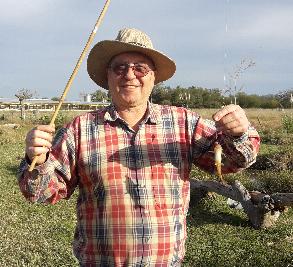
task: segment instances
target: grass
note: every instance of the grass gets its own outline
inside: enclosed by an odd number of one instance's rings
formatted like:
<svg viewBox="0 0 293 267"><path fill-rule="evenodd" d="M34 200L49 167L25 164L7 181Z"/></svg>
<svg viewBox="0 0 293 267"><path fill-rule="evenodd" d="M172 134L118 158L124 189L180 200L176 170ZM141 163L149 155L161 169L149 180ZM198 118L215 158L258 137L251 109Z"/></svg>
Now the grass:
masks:
<svg viewBox="0 0 293 267"><path fill-rule="evenodd" d="M68 201L62 201L53 206L47 205L32 204L25 201L19 190L16 179L17 169L24 150L23 139L14 139L9 143L5 144L1 144L0 150L2 155L2 159L0 165L0 190L2 198L0 204L0 266L77 266L77 262L72 254L71 244L73 237L75 222L75 198Z"/></svg>
<svg viewBox="0 0 293 267"><path fill-rule="evenodd" d="M283 216L276 227L261 231L253 230L248 223L246 217L242 211L229 209L223 196L215 199L205 199L201 201L199 205L190 208L190 213L188 217L188 231L187 250L184 266L280 266L290 266L293 264L292 247L293 239L292 241L293 230L291 220L293 215L292 210Z"/></svg>
<svg viewBox="0 0 293 267"><path fill-rule="evenodd" d="M76 193L69 201L61 201L55 206L35 204L31 204L25 201L19 190L16 180L16 174L19 163L23 155L25 134L32 124L23 125L21 121L17 121L17 114L9 117L8 113L2 124L16 122L21 124L21 128L13 129L0 127L0 150L2 157L0 164L0 192L1 196L0 207L0 266L78 266L72 252L71 244L76 220L75 211ZM293 266L293 211L292 207L287 213L282 213L277 223L274 227L264 230L254 230L250 225L245 214L240 210L231 209L227 206L225 197L217 196L213 199L206 198L196 205L192 198L187 220L188 239L186 245L186 255L183 266L200 266L204 267L223 266L228 267L245 266ZM253 122L263 133L264 142L261 147L260 155L274 158L279 153L292 153L292 134L282 134L282 113L278 111L249 110L248 115ZM241 173L224 177L230 181L238 179L249 189L266 190L270 192L292 192L293 186L292 168L281 170L252 168ZM193 174L204 179L211 179L215 178L194 169ZM205 112L207 118L212 110L199 111L200 115ZM38 121L38 117L31 117L34 123ZM269 136L279 137L276 143L274 139ZM75 114L65 117L69 119ZM44 113L39 116L44 119Z"/></svg>

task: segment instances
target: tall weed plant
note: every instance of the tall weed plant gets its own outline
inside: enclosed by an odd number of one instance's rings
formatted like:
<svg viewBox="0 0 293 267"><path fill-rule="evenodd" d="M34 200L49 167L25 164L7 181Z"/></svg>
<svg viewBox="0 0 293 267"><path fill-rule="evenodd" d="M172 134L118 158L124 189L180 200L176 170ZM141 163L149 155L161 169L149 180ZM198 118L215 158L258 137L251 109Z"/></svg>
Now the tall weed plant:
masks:
<svg viewBox="0 0 293 267"><path fill-rule="evenodd" d="M293 133L293 114L289 115L291 116L287 115L284 115L282 118L282 125L284 130L288 133Z"/></svg>
<svg viewBox="0 0 293 267"><path fill-rule="evenodd" d="M68 118L65 114L61 113L59 113L56 118L55 121L55 125L57 129L61 127L66 123L67 123L69 119ZM41 124L47 125L49 124L51 120L51 116L47 115L44 115L38 119L38 123Z"/></svg>

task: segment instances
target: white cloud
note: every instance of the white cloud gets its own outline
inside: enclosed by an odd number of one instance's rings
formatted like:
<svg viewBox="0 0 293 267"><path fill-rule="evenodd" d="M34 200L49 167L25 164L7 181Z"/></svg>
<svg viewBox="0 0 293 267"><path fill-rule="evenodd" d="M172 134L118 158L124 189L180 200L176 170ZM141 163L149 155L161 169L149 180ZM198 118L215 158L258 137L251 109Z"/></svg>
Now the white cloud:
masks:
<svg viewBox="0 0 293 267"><path fill-rule="evenodd" d="M273 39L279 42L283 40L292 40L293 21L293 17L292 15L293 11L293 7L280 6L278 7L262 9L258 9L256 13L250 16L247 15L245 23L238 25L238 34L241 36L245 36L248 38L253 38L254 40L258 40L262 39L264 40ZM234 33L237 34L236 28Z"/></svg>
<svg viewBox="0 0 293 267"><path fill-rule="evenodd" d="M41 13L45 11L48 7L50 5L55 4L56 0L28 0L24 1L14 0L10 0L8 1L3 1L0 5L0 22L3 23L17 23L26 22L26 19Z"/></svg>

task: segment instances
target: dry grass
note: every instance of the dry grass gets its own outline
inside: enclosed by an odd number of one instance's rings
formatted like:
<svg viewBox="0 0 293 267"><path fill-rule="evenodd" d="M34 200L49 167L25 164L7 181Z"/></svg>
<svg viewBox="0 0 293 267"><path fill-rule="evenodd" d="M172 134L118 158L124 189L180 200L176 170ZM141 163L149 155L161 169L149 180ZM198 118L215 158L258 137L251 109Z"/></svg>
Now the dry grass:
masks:
<svg viewBox="0 0 293 267"><path fill-rule="evenodd" d="M249 120L252 124L254 126L258 129L278 129L282 126L282 122L281 118L286 115L291 116L292 116L293 112L293 110L289 110L289 109L283 111L274 109L275 110L265 109L247 109L246 112L247 116ZM214 109L197 109L196 112L205 118L210 119L212 118L212 114L216 112L218 110Z"/></svg>

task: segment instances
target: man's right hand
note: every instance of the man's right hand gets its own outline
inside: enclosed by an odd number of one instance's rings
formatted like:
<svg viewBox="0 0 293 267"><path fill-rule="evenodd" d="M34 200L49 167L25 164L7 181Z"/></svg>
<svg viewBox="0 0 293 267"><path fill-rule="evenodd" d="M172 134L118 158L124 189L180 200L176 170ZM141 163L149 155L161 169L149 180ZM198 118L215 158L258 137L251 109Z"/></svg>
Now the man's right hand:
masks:
<svg viewBox="0 0 293 267"><path fill-rule="evenodd" d="M36 165L40 165L46 161L46 155L47 153L50 149L52 145L53 134L55 133L55 126L43 125L38 125L27 133L26 140L26 151L25 149L26 154L30 160L31 162L35 156L39 156L37 160Z"/></svg>

